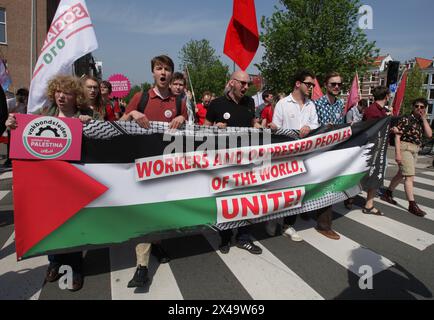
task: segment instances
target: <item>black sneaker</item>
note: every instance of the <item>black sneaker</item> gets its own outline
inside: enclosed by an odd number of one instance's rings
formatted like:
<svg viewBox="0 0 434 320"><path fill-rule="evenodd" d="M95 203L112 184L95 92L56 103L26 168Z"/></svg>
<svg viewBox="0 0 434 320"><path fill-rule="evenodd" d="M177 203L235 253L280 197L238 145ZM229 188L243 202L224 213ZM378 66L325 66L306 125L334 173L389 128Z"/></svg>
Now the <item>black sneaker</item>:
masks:
<svg viewBox="0 0 434 320"><path fill-rule="evenodd" d="M147 267L144 267L140 265L137 268L133 277L129 282L127 287L129 288L140 287L145 287L147 282L149 281L148 275L148 271Z"/></svg>
<svg viewBox="0 0 434 320"><path fill-rule="evenodd" d="M228 254L230 250L230 243L226 243L224 244L222 243L219 248L219 251L223 254Z"/></svg>
<svg viewBox="0 0 434 320"><path fill-rule="evenodd" d="M237 245L238 248L244 249L250 252L250 253L258 255L262 253L262 249L258 246L257 246L251 241L247 241L245 242L238 242Z"/></svg>
<svg viewBox="0 0 434 320"><path fill-rule="evenodd" d="M153 244L153 248L154 254L158 259L160 264L170 263L170 258L166 251L164 250L160 244Z"/></svg>

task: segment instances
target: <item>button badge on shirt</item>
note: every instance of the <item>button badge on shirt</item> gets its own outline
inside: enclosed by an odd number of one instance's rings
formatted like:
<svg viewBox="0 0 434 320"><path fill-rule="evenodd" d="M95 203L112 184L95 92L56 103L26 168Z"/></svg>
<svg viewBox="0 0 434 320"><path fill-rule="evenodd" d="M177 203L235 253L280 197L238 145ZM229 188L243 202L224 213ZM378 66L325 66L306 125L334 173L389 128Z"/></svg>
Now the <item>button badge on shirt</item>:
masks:
<svg viewBox="0 0 434 320"><path fill-rule="evenodd" d="M225 113L223 116L223 117L225 120L229 120L231 118L231 114L229 113Z"/></svg>
<svg viewBox="0 0 434 320"><path fill-rule="evenodd" d="M170 119L171 118L173 114L171 110L166 110L164 114L164 116L168 119Z"/></svg>

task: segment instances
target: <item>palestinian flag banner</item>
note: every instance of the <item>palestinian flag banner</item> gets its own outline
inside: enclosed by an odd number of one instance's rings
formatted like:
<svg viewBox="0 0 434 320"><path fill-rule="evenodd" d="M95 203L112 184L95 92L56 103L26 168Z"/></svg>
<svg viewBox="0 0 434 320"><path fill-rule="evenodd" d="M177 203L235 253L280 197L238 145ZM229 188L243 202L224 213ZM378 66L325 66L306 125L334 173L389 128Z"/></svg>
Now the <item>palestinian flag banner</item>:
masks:
<svg viewBox="0 0 434 320"><path fill-rule="evenodd" d="M190 234L208 228L222 230L315 210L342 201L359 193L362 187L379 187L383 183L390 117L381 120L318 129L305 138L299 140L297 131L282 130L272 135L270 131L247 128L229 128L224 130L210 127L191 126L181 130L168 130L167 123L152 123L151 129L142 129L133 122L93 122L83 127L81 162L71 162L51 160L16 160L13 164L15 230L17 257L23 259L49 253L61 253L109 246L137 238L148 241Z"/></svg>

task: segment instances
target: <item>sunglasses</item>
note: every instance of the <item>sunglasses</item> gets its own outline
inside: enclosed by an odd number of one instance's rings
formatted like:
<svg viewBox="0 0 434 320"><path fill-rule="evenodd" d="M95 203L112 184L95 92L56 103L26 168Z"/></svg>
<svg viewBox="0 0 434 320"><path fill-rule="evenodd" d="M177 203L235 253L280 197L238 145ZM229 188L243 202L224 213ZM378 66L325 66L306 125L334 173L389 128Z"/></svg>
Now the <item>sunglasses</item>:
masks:
<svg viewBox="0 0 434 320"><path fill-rule="evenodd" d="M334 82L329 84L331 87L342 87L342 83L337 83Z"/></svg>
<svg viewBox="0 0 434 320"><path fill-rule="evenodd" d="M301 82L304 84L309 88L314 88L315 86L315 84L314 83L306 82Z"/></svg>
<svg viewBox="0 0 434 320"><path fill-rule="evenodd" d="M251 84L251 82L242 81L237 79L232 79L238 81L243 87L246 86L250 86Z"/></svg>
<svg viewBox="0 0 434 320"><path fill-rule="evenodd" d="M416 105L415 104L414 108L426 109L426 106L424 105L418 105L420 104Z"/></svg>

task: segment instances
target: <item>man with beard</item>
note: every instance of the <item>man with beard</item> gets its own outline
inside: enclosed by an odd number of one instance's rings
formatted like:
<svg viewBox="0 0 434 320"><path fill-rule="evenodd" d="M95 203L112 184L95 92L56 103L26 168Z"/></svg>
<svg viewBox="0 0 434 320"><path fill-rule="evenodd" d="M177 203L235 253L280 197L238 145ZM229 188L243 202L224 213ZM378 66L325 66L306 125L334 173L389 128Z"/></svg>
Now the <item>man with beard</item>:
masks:
<svg viewBox="0 0 434 320"><path fill-rule="evenodd" d="M405 191L409 206L408 211L417 216L422 217L427 214L419 208L415 201L413 188L415 172L415 166L419 149L422 144L422 138L424 134L428 138L432 138L432 130L426 118L427 100L423 98L418 98L412 103L413 109L411 114L400 119L397 125L397 129L403 134L395 134L395 158L399 166L399 170L392 180L387 190L381 199L395 205L398 203L393 198L392 194L396 187L404 180Z"/></svg>
<svg viewBox="0 0 434 320"><path fill-rule="evenodd" d="M282 99L276 105L273 116L273 121L268 126L273 129L288 129L300 131L299 135L301 139L305 137L312 131L319 127L315 104L309 98L315 85L315 75L311 72L307 70L300 70L294 77L292 81L293 91L289 96ZM301 242L303 239L292 226L296 223L297 214L283 218L283 235L290 238L292 241ZM266 223L266 232L271 236L275 236L278 221L274 220Z"/></svg>
<svg viewBox="0 0 434 320"><path fill-rule="evenodd" d="M338 72L331 72L326 75L325 80L326 95L315 101L316 108L319 122L321 126L331 126L345 123L343 100L337 99L341 92L342 84L342 78ZM335 240L339 240L341 236L332 229L332 221L333 217L332 206L328 206L317 211L317 225L316 230L320 233L328 238Z"/></svg>
<svg viewBox="0 0 434 320"><path fill-rule="evenodd" d="M245 96L250 84L250 77L245 71L235 71L232 75L225 89L225 95L214 100L210 104L206 115L205 126L216 126L222 129L229 127L255 127L260 128L260 125L256 123L255 114L255 108L254 101L251 97ZM261 254L262 250L259 246L255 245L252 240L250 234L250 226L238 227L237 242L237 247L244 249L253 254ZM225 254L229 253L232 235L232 230L228 230L220 231L221 242L220 249L221 253Z"/></svg>
<svg viewBox="0 0 434 320"><path fill-rule="evenodd" d="M174 64L171 58L162 54L152 59L151 64L151 69L154 80L154 87L145 92L139 92L131 100L121 121L135 121L140 127L147 128L151 127L149 121L153 121L168 122L171 129L177 129L187 120L187 111L185 99L177 102L177 98L171 91L169 87L174 68ZM148 281L148 266L151 247L151 243L141 243L136 246L137 267L134 275L127 287L144 287ZM154 250L161 264L169 262L169 257L160 244L154 244Z"/></svg>

